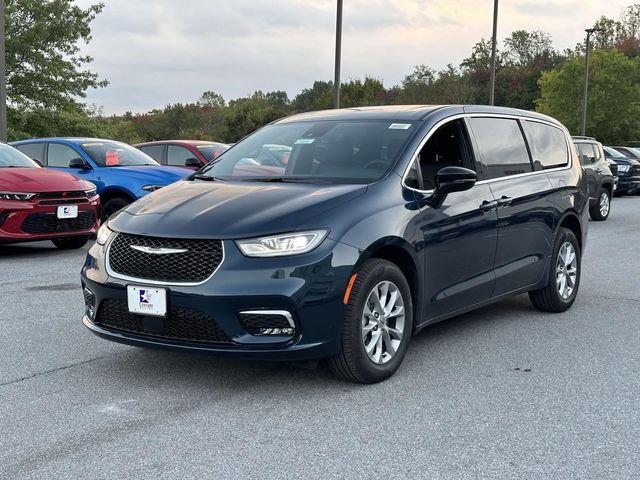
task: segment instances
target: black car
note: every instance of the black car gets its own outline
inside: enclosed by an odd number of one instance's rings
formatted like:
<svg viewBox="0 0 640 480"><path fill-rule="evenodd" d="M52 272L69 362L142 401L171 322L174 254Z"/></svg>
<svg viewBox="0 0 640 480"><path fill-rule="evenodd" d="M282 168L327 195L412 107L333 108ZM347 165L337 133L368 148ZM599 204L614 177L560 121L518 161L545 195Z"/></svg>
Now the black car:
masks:
<svg viewBox="0 0 640 480"><path fill-rule="evenodd" d="M613 175L609 167L609 164L605 157L602 144L591 137L578 137L574 136L573 140L583 168L586 174L589 193L589 211L592 220L599 221L603 221L607 219L610 213L611 207L611 200L613 196L615 184Z"/></svg>
<svg viewBox="0 0 640 480"><path fill-rule="evenodd" d="M526 291L535 307L546 312L563 312L573 304L578 291L588 223L587 184L566 128L552 118L520 110L475 106L392 106L305 113L276 121L239 142L202 170L123 209L102 228L81 272L86 307L83 323L100 337L126 344L267 360L299 361L326 358L336 374L356 382L378 382L392 375L403 361L411 336L427 325ZM280 175L244 162L269 144L291 146L289 158Z"/></svg>
<svg viewBox="0 0 640 480"><path fill-rule="evenodd" d="M618 171L620 187L619 193L624 194L636 194L640 193L640 150L630 147L624 147L616 146L605 148L605 154L610 155L613 160L618 164Z"/></svg>

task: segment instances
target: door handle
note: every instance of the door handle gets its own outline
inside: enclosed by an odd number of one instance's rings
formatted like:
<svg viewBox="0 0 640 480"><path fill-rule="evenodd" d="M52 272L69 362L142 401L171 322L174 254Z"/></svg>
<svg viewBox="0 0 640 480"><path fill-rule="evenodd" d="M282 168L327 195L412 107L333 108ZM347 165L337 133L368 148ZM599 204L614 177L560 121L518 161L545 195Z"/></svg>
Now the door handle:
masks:
<svg viewBox="0 0 640 480"><path fill-rule="evenodd" d="M507 207L511 204L513 199L509 197L506 196L502 196L498 201L497 199L497 205L499 208L503 208Z"/></svg>
<svg viewBox="0 0 640 480"><path fill-rule="evenodd" d="M495 201L489 201L485 200L480 204L479 209L484 212L489 212L498 208L498 201L494 200Z"/></svg>

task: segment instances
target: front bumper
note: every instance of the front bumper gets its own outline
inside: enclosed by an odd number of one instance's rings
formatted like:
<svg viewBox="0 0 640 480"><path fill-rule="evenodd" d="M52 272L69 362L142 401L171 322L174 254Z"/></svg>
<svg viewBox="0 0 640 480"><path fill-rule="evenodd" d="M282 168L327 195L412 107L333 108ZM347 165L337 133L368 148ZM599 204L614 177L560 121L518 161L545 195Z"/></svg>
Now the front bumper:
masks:
<svg viewBox="0 0 640 480"><path fill-rule="evenodd" d="M56 221L55 228L37 233L23 231L25 221L32 215L40 215L44 218L55 218L58 206L64 205L62 202L58 203L54 200L13 201L5 200L0 200L0 241L9 243L46 240L77 235L91 235L96 233L99 226L100 210L100 203L99 196L88 199L79 199L77 203L72 204L78 207L78 219L84 215L90 220L79 229L74 224L77 219L72 219Z"/></svg>
<svg viewBox="0 0 640 480"><path fill-rule="evenodd" d="M617 192L625 192L634 191L640 189L640 175L634 175L619 173L618 176L618 185Z"/></svg>
<svg viewBox="0 0 640 480"><path fill-rule="evenodd" d="M93 310L86 308L83 323L95 334L108 340L139 346L255 359L297 361L323 358L337 354L342 331L343 305L342 300L347 283L360 252L352 247L327 239L316 250L304 255L275 258L248 258L243 256L233 241L224 241L225 258L215 274L202 284L190 286L180 285L163 285L120 279L107 273L104 248L96 244L91 248L81 274L83 288L87 287L93 296ZM101 310L106 300L127 304L127 285L163 287L167 289L167 309L198 312L215 322L230 341L226 344L188 341L168 337L161 333L135 332L112 328L102 321ZM241 310L285 310L292 314L297 330L293 336L261 336L249 334L239 317ZM142 322L145 317L137 316Z"/></svg>

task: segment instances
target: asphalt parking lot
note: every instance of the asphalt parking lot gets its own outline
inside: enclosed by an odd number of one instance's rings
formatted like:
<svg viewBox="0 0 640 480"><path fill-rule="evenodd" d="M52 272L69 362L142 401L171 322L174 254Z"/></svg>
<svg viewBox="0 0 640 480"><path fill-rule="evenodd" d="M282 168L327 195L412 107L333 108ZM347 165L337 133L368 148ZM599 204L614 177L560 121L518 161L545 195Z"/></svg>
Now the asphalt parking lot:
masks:
<svg viewBox="0 0 640 480"><path fill-rule="evenodd" d="M402 369L385 383L369 386L352 385L333 378L327 369L305 370L282 364L243 362L138 349L111 343L93 336L81 325L82 301L78 275L86 251L58 252L48 243L0 247L0 352L0 479L155 478L286 478L599 479L638 478L640 458L640 197L615 199L608 222L591 222L580 293L573 309L561 315L539 314L524 295L428 328L414 338Z"/></svg>

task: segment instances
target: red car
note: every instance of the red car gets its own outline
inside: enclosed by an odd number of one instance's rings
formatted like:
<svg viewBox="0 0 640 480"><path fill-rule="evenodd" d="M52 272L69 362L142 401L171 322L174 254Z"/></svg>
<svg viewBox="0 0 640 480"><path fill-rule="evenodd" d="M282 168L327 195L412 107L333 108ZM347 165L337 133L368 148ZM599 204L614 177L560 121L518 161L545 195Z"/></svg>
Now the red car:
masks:
<svg viewBox="0 0 640 480"><path fill-rule="evenodd" d="M73 249L80 248L86 244L90 235L95 234L99 226L100 210L100 201L94 185L68 173L45 169L14 148L0 143L0 244L31 241L50 240L60 249Z"/></svg>
<svg viewBox="0 0 640 480"><path fill-rule="evenodd" d="M167 140L165 141L156 141L137 144L133 146L139 149L162 165L184 167L196 170L200 168L216 158L223 152L229 148L228 144L207 141L189 140Z"/></svg>

